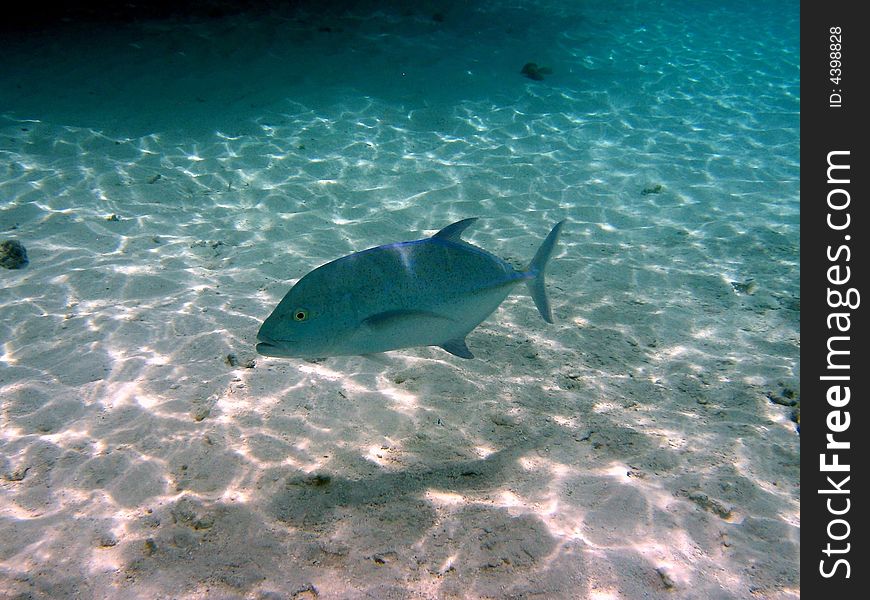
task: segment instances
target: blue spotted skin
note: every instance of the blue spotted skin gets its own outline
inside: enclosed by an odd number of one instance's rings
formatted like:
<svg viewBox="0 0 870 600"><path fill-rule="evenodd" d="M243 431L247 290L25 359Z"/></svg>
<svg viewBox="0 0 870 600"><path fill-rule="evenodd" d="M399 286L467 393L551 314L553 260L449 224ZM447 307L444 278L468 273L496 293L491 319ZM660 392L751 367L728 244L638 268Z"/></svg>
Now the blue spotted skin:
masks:
<svg viewBox="0 0 870 600"><path fill-rule="evenodd" d="M257 352L266 356L312 358L375 353L417 346L439 346L456 356L473 358L464 341L465 336L496 309L519 282L527 282L540 309L545 319L552 322L549 306L543 291L543 271L562 225L556 225L527 271L518 271L501 259L462 240L460 234L477 219L467 219L448 226L431 238L384 245L339 258L312 271L296 283L262 325L258 334Z"/></svg>

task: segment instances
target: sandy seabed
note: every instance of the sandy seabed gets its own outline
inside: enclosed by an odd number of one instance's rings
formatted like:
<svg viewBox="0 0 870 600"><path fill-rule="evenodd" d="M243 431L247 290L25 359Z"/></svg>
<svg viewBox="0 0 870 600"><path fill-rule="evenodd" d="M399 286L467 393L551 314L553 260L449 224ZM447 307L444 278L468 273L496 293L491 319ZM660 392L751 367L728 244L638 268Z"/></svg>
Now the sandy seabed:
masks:
<svg viewBox="0 0 870 600"><path fill-rule="evenodd" d="M4 77L23 86L41 119L10 108L0 120L0 238L24 242L30 264L0 273L0 596L11 598L799 598L799 440L790 405L799 401L799 355L797 101L783 82L781 94L757 95L764 124L740 98L723 93L753 63L734 59L734 74L693 69L695 101L667 92L678 74L630 53L648 54L635 17L593 13L584 17L634 41L616 57L567 36L555 50L533 52L536 35L464 63L455 55L414 61L414 43L460 44L467 36L417 14L366 22L260 20L256 36L233 20L212 39L214 24L118 33L125 43L96 62L70 58L56 67L54 83L28 79L60 55L46 42ZM467 339L475 360L462 360L434 347L311 362L255 356L256 329L296 279L330 259L375 245L422 237L469 215L482 217L464 237L518 266L526 264L555 221L568 220L547 278L557 324L544 324L524 290L518 290ZM542 82L522 78L518 69L532 54L555 71ZM482 17L463 26L492 36L500 25ZM240 91L239 82L273 71L253 93ZM301 45L317 64L287 60ZM671 20L667 27L694 31L692 21ZM626 79L620 86L601 85L614 71ZM650 27L651 43L676 33ZM356 65L339 49L351 39ZM367 93L396 79L389 93ZM375 76L359 79L360 62ZM728 49L699 42L710 53Z"/></svg>

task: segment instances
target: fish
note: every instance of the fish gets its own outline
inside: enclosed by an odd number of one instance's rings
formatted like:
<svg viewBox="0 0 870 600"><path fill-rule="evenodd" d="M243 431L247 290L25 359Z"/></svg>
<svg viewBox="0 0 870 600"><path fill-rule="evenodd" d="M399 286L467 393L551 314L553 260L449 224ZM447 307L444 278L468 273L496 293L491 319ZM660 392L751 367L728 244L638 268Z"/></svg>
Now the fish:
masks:
<svg viewBox="0 0 870 600"><path fill-rule="evenodd" d="M257 335L256 351L263 356L288 358L319 359L336 356L367 355L413 347L436 346L464 360L475 358L466 343L466 336L495 311L519 283L525 283L540 314L547 323L554 323L551 306L545 290L544 275L566 220L556 223L525 270L518 270L497 256L462 239L461 234L478 219L473 216L448 225L430 237L412 241L387 244L356 252L329 262L309 272L292 287L262 324Z"/></svg>

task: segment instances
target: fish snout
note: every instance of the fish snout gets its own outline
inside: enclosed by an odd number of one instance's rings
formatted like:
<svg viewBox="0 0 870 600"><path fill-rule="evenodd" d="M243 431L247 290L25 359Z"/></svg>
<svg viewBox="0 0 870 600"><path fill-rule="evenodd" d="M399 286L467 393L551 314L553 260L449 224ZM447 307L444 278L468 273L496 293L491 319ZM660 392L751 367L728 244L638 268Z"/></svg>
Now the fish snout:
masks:
<svg viewBox="0 0 870 600"><path fill-rule="evenodd" d="M258 342L255 348L258 353L264 356L280 357L287 356L287 345L293 342L286 340L275 340L261 333L258 333L257 338Z"/></svg>
<svg viewBox="0 0 870 600"><path fill-rule="evenodd" d="M274 351L277 347L271 343L263 342L259 342L255 347L257 353L264 356L276 356Z"/></svg>

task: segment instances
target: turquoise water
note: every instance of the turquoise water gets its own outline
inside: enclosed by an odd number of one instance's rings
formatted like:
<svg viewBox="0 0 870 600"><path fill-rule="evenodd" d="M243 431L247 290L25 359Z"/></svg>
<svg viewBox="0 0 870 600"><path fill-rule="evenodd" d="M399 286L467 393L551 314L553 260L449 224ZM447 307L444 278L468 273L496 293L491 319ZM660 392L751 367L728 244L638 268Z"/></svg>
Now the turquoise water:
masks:
<svg viewBox="0 0 870 600"><path fill-rule="evenodd" d="M0 82L0 238L22 241L31 261L24 269L0 271L0 588L37 597L295 597L468 598L790 598L799 596L799 441L791 403L799 400L799 18L797 2L630 2L606 4L541 2L354 4L96 24L80 21L8 34ZM554 222L568 219L547 277L556 324L546 325L521 289L467 337L473 362L431 347L313 362L259 357L253 350L259 325L295 281L320 264L368 247L430 235L450 222L480 216L466 238L518 267L525 266ZM552 70L539 81L519 73L528 61Z"/></svg>

